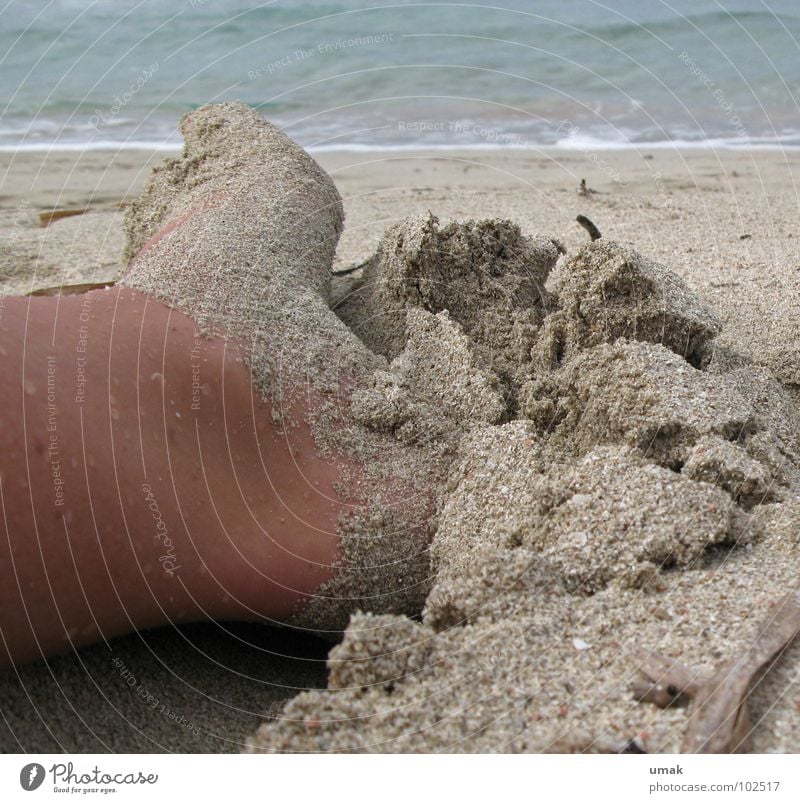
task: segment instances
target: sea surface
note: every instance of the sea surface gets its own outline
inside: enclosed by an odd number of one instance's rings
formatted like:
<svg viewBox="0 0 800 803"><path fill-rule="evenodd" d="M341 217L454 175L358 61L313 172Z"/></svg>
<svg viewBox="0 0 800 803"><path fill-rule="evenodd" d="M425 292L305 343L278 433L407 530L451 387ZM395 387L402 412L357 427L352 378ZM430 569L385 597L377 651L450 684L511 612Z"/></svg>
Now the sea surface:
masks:
<svg viewBox="0 0 800 803"><path fill-rule="evenodd" d="M176 126L182 114L207 102L239 98L252 105L310 149L509 148L800 147L800 0L501 0L478 3L341 0L334 2L199 0L0 0L0 149L176 148L181 140Z"/></svg>

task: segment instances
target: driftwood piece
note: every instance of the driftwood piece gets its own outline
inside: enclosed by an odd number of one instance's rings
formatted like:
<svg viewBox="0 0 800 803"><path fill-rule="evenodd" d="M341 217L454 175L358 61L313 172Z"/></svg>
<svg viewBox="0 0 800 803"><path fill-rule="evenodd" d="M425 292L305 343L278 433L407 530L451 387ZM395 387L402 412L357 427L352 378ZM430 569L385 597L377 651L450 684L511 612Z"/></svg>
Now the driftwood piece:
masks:
<svg viewBox="0 0 800 803"><path fill-rule="evenodd" d="M666 658L657 654L638 650L636 658L641 679L633 683L634 698L640 702L650 702L662 708L686 706L697 693L704 679L677 661Z"/></svg>
<svg viewBox="0 0 800 803"><path fill-rule="evenodd" d="M37 289L26 295L32 296L52 296L82 294L92 290L106 288L112 286L117 282L113 281L108 281L104 282L84 283L77 284L63 285Z"/></svg>
<svg viewBox="0 0 800 803"><path fill-rule="evenodd" d="M602 235L597 227L593 222L583 215L577 215L576 220L588 233L592 241L600 239Z"/></svg>
<svg viewBox="0 0 800 803"><path fill-rule="evenodd" d="M56 209L46 212L42 212L38 215L40 227L47 227L52 223L61 219L84 214L88 212L89 208L75 208L71 209Z"/></svg>
<svg viewBox="0 0 800 803"><path fill-rule="evenodd" d="M665 707L687 697L693 700L689 720L682 744L682 753L733 753L748 750L751 727L747 703L751 691L762 671L768 671L800 631L800 592L795 591L787 595L778 602L770 615L760 625L752 643L741 655L723 663L710 677L703 679L679 663L654 654L638 655L639 671L645 680L633 684L636 699Z"/></svg>
<svg viewBox="0 0 800 803"><path fill-rule="evenodd" d="M778 602L773 613L762 622L750 647L739 657L723 664L701 688L693 702L692 712L682 747L683 751L709 753L733 752L744 746L750 730L747 702L755 677L762 669L769 668L800 632L800 592L792 592Z"/></svg>

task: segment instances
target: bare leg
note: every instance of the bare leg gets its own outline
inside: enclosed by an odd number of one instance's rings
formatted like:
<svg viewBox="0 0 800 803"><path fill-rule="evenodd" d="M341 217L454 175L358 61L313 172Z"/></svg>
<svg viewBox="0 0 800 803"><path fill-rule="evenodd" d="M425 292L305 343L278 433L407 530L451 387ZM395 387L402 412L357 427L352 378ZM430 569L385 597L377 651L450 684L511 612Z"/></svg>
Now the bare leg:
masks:
<svg viewBox="0 0 800 803"><path fill-rule="evenodd" d="M188 118L184 130L195 149L157 177L134 211L130 232L132 262L123 287L63 298L5 299L0 326L0 488L3 518L0 548L0 660L17 663L144 627L209 618L236 618L304 622L303 610L313 609L312 627L341 629L351 609L407 610L424 594L425 556L432 493L424 459L386 437L364 432L348 417L349 393L379 363L326 308L328 269L341 225L341 206L333 185L297 147L242 106L203 109ZM350 567L341 534L344 519L358 521L358 543L367 543L377 527L383 547L372 565L353 571L345 594L329 584ZM387 542L400 557L385 567Z"/></svg>
<svg viewBox="0 0 800 803"><path fill-rule="evenodd" d="M309 430L292 432L291 441L273 425L270 406L253 392L249 372L234 343L197 337L193 320L133 290L117 289L60 299L6 299L1 328L3 353L0 357L0 474L3 518L0 556L0 624L6 661L24 661L147 626L208 618L260 618L281 620L330 576L337 551L336 523L342 507L333 486L340 473L336 464L318 459Z"/></svg>

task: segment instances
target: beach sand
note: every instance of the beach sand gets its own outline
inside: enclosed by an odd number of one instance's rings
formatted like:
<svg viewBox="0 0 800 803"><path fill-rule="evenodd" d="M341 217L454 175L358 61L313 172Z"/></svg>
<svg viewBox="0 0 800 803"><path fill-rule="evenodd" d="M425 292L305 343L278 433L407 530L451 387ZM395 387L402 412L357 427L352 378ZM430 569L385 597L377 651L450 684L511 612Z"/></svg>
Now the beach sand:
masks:
<svg viewBox="0 0 800 803"><path fill-rule="evenodd" d="M661 709L632 699L633 648L653 649L705 673L742 650L776 601L796 586L797 541L800 365L800 236L796 232L800 155L749 151L654 152L465 152L322 154L317 159L333 178L344 201L346 219L333 270L343 270L370 259L388 227L430 211L443 220L508 218L526 235L556 238L567 251L548 279L547 290L566 299L583 265L568 261L589 239L574 217L586 214L604 235L673 270L685 282L674 307L685 319L675 331L698 341L697 364L712 360L702 373L663 347L637 342L625 350L596 343L566 321L567 366L545 387L513 381L519 420L504 424L493 409L491 371L483 373L482 400L445 493L433 553L437 572L421 623L396 617L358 617L330 659L329 691L300 694L249 743L258 750L623 750L677 750L688 718L686 708ZM110 749L241 750L259 717L269 716L290 693L260 683L251 698L242 682L255 664L274 686L317 688L324 682L318 643L307 647L318 663L279 661L248 649L227 652L223 671L188 669L185 638L174 631L158 632L158 668L144 639L120 639L118 649L137 681L170 710L204 723L184 739L169 717L148 716L122 680L103 689L113 712L99 724L80 727L66 710L97 711L98 692L85 665L120 674L99 646L6 676L1 685L10 712L0 746L4 750L97 749L99 731ZM137 195L159 154L2 154L0 273L5 293L114 278L121 270L122 206ZM759 686L752 699L755 750L800 750L800 647L794 645ZM628 511L643 515L628 525L644 541L663 536L669 552L682 547L675 567L659 572L659 548L628 553L616 543L591 545L589 556L578 554L595 528ZM678 398L674 435L642 458L642 439ZM449 321L419 315L420 353L434 325L461 344ZM522 525L533 517L559 523L551 540L537 541ZM40 229L36 216L55 207L90 210ZM359 274L334 281L335 299L347 299ZM610 399L621 412L616 419L586 402L598 397ZM665 489L671 504L644 508L644 498L659 498ZM242 700L245 713L203 698ZM56 686L66 702L55 712L47 700ZM454 392L450 402L473 398L475 385ZM585 197L576 192L582 177L597 192ZM619 391L638 384L647 391L641 399ZM485 345L473 331L465 351ZM729 491L746 487L736 505ZM194 690L210 677L215 689ZM578 427L568 416L579 408Z"/></svg>

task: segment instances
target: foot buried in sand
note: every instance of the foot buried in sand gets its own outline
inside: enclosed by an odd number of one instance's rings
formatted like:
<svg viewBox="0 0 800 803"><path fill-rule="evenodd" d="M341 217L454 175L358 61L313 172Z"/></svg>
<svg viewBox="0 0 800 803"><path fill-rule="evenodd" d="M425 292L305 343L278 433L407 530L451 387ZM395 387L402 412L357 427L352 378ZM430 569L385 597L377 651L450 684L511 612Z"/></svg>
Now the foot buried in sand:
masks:
<svg viewBox="0 0 800 803"><path fill-rule="evenodd" d="M343 221L342 202L331 180L304 151L242 103L204 107L186 118L182 127L186 143L184 156L156 171L142 197L132 205L126 221L131 262L122 284L160 299L191 316L208 336L234 339L242 345L256 391L271 402L275 420L291 446L293 429L309 427L318 457L336 466L339 474L335 486L341 511L334 525L340 553L331 569L332 579L293 613L289 623L323 632L342 630L354 609L414 613L420 609L429 587L428 549L434 487L448 462L446 450L401 443L384 433L368 430L351 410L352 397L376 371L386 367L385 359L370 352L330 310L331 264Z"/></svg>
<svg viewBox="0 0 800 803"><path fill-rule="evenodd" d="M18 663L148 626L206 618L278 621L338 636L354 610L414 614L420 610L430 585L429 554L434 492L451 458L449 444L408 443L364 426L353 412L353 397L388 361L365 347L329 308L330 269L343 218L341 199L331 181L306 153L242 103L199 108L181 123L186 142L183 156L159 167L126 217L128 269L118 286L73 296L5 299L3 321L3 395L10 426L4 426L0 455L8 534L2 588L2 629L6 661Z"/></svg>
<svg viewBox="0 0 800 803"><path fill-rule="evenodd" d="M125 421L145 421L155 442L123 462L108 459L102 468L116 479L125 527L153 525L126 500L143 482L138 466L145 463L163 521L185 520L181 553L190 557L179 578L184 597L146 578L143 589L163 607L146 611L127 627L206 615L271 618L323 632L347 630L330 657L329 689L300 695L286 705L284 720L263 726L249 743L253 751L675 751L692 714L648 695L634 700L630 646L664 657L664 666L685 666L678 693L745 653L759 637L762 611L793 586L800 489L800 415L791 397L768 369L714 346L721 322L675 274L632 250L602 238L569 256L553 237L528 237L509 221L441 223L431 215L391 226L350 295L331 310L330 268L342 221L342 204L331 181L304 152L244 105L226 104L201 109L184 119L185 154L159 169L127 217L130 265L120 288L85 295L97 300L96 332L112 341L91 380L119 398L107 366L127 355L138 377L129 394L104 410L111 453ZM793 641L763 681L753 687L744 679L755 750L800 746L800 711L784 710L776 724L771 702L787 694L800 653ZM172 404L191 381L191 348L206 348L210 381L202 423ZM198 464L218 485L198 492ZM227 592L200 598L210 576ZM142 377L158 376L152 408ZM20 525L47 534L42 520ZM58 419L66 448L70 429Z"/></svg>

